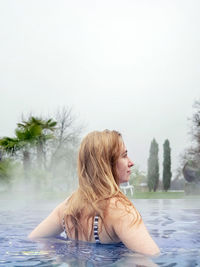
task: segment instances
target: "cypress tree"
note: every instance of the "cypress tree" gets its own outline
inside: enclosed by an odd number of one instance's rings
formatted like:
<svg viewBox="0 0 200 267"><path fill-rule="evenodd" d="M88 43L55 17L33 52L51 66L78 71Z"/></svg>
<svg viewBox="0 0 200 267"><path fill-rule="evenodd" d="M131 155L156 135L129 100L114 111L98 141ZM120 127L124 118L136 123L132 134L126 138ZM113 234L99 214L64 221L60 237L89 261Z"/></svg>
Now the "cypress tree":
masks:
<svg viewBox="0 0 200 267"><path fill-rule="evenodd" d="M170 187L171 179L172 175L171 170L171 150L169 141L168 139L164 141L163 148L163 188L166 192Z"/></svg>
<svg viewBox="0 0 200 267"><path fill-rule="evenodd" d="M158 144L154 138L151 143L150 149L150 153L148 161L148 171L147 175L148 185L149 191L153 191L152 190L155 192L157 190L159 181L159 168L158 151L159 151Z"/></svg>

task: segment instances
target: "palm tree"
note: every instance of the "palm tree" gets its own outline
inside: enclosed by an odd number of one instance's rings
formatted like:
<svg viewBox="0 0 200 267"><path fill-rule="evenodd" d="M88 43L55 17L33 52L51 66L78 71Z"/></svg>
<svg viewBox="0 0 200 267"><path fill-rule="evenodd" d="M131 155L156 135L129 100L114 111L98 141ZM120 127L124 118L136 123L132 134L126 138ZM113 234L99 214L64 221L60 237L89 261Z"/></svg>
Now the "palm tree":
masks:
<svg viewBox="0 0 200 267"><path fill-rule="evenodd" d="M23 157L23 164L25 173L27 172L30 167L30 150L35 144L37 137L40 133L41 131L40 127L35 126L31 126L26 128L27 127L22 128L18 127L15 131L15 133L19 142L21 148L19 149L22 151Z"/></svg>
<svg viewBox="0 0 200 267"><path fill-rule="evenodd" d="M25 175L30 165L30 159L29 152L27 148L27 140L23 139L23 140L19 138L19 137L16 133L17 137L13 138L8 137L4 137L0 139L0 145L1 149L7 153L8 154L12 156L16 155L17 150L18 151L22 151L23 157L22 162L23 160L23 164Z"/></svg>
<svg viewBox="0 0 200 267"><path fill-rule="evenodd" d="M37 156L38 167L41 168L42 166L46 167L46 163L45 146L46 141L53 138L54 136L48 132L52 132L56 129L55 127L57 123L58 122L51 120L53 119L43 120L40 118L35 117L31 116L27 121L23 121L23 123L18 123L18 132L23 135L24 134L31 138L32 136L32 140L36 146Z"/></svg>
<svg viewBox="0 0 200 267"><path fill-rule="evenodd" d="M53 132L57 123L51 119L45 120L38 118L32 116L26 121L17 124L17 128L15 132L16 137L12 138L8 137L4 137L0 139L0 148L4 151L12 156L16 155L17 150L22 152L22 158L25 174L30 167L30 151L35 145L36 149L38 166L41 167L42 165L45 166L45 153L44 148L45 142L54 136L48 132Z"/></svg>

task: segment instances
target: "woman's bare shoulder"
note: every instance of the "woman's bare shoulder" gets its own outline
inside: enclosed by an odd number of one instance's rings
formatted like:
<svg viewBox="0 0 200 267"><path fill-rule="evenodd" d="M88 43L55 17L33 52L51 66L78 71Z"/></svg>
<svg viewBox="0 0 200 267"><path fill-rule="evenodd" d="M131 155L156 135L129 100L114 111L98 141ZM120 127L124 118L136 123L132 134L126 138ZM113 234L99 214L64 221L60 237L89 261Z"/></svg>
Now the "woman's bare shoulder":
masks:
<svg viewBox="0 0 200 267"><path fill-rule="evenodd" d="M146 254L153 255L159 252L159 249L151 237L146 228L140 215L140 214L131 202L124 199L116 198L112 198L109 202L107 215L108 214L107 220L118 238L120 240L131 250Z"/></svg>
<svg viewBox="0 0 200 267"><path fill-rule="evenodd" d="M122 220L131 221L135 219L138 215L138 212L132 203L123 199L117 197L113 197L109 199L107 207L107 218L109 218L110 222L112 222L115 224L118 220L118 222Z"/></svg>
<svg viewBox="0 0 200 267"><path fill-rule="evenodd" d="M113 197L108 200L108 204L107 206L109 210L115 212L115 211L120 212L127 211L125 212L130 212L136 209L132 203L127 199L119 197Z"/></svg>
<svg viewBox="0 0 200 267"><path fill-rule="evenodd" d="M68 201L72 195L72 194L68 197L57 206L56 209L60 218L63 218L64 216L65 211L68 203Z"/></svg>

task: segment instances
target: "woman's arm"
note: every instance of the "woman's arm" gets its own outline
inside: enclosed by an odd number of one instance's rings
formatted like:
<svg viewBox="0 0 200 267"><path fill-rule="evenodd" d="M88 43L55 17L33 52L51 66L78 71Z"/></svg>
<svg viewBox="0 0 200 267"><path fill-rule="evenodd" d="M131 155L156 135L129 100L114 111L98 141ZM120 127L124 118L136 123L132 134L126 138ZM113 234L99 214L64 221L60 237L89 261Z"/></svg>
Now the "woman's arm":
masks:
<svg viewBox="0 0 200 267"><path fill-rule="evenodd" d="M140 223L131 224L136 217L137 215L134 207L130 207L129 211L127 211L127 210L123 204L118 201L115 207L116 208L109 211L111 217L110 218L112 225L114 231L118 237L125 245L125 246L134 251L144 254L151 255L155 255L159 253L160 251L158 247L150 235L143 222L141 218Z"/></svg>
<svg viewBox="0 0 200 267"><path fill-rule="evenodd" d="M33 239L38 238L51 237L55 236L59 234L64 231L63 230L61 216L60 214L63 214L64 202L63 202L53 210L48 217L43 220L29 235L28 238Z"/></svg>

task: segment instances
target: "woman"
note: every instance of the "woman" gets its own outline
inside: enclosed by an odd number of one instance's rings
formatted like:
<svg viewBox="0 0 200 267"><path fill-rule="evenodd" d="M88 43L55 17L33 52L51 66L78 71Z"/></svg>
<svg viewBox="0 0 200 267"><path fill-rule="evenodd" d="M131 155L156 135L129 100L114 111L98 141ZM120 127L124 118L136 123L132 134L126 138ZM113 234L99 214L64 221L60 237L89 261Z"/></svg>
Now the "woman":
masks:
<svg viewBox="0 0 200 267"><path fill-rule="evenodd" d="M159 249L151 237L146 228L139 213L130 200L121 192L119 187L120 183L126 182L129 180L133 163L128 157L126 148L120 133L113 131L106 130L102 132L96 131L89 134L84 138L81 144L78 157L78 167L79 187L71 196L55 208L51 214L35 228L29 236L31 238L51 237L60 234L64 230L68 238L75 240L80 240L89 242L105 244L122 242L130 249L137 252L150 255L154 255L159 253Z"/></svg>

